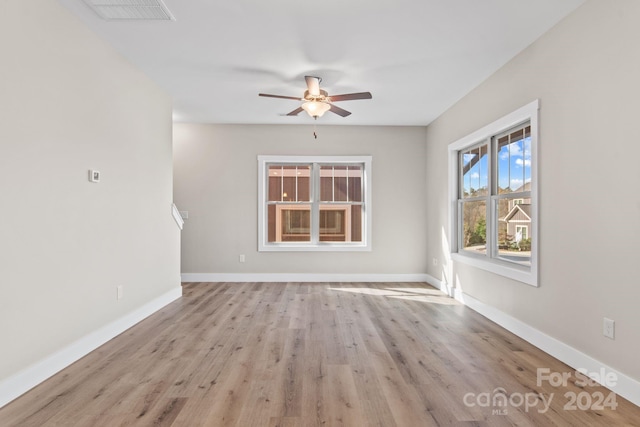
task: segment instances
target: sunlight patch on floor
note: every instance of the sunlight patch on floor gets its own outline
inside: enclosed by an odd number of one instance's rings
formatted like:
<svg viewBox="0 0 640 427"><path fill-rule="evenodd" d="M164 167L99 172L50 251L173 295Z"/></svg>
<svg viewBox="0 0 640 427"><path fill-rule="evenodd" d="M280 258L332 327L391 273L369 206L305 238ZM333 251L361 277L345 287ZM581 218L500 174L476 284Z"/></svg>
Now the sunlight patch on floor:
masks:
<svg viewBox="0 0 640 427"><path fill-rule="evenodd" d="M446 305L459 305L459 302L454 299L444 295L440 296L410 295L389 295L390 298L408 300L435 304Z"/></svg>
<svg viewBox="0 0 640 427"><path fill-rule="evenodd" d="M377 296L435 304L448 305L458 305L459 303L454 299L449 297L438 289L415 288L389 288L381 289L366 287L330 287L329 290L356 293L366 295Z"/></svg>

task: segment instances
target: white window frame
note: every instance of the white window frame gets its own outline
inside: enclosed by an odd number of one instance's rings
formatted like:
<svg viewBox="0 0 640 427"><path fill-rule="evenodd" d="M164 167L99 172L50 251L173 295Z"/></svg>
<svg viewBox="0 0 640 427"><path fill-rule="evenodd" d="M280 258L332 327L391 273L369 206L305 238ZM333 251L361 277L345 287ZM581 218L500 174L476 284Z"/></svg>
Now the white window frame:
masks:
<svg viewBox="0 0 640 427"><path fill-rule="evenodd" d="M277 251L371 251L372 223L372 204L371 173L372 156L291 156L261 155L257 157L258 163L258 252ZM273 163L280 164L330 164L334 165L363 164L363 218L362 242L268 242L267 206L268 192L268 165ZM319 182L319 172L315 176L312 167L311 182L312 228L317 220L315 212L319 209Z"/></svg>
<svg viewBox="0 0 640 427"><path fill-rule="evenodd" d="M451 257L453 261L463 263L507 277L532 286L538 286L538 249L539 245L538 230L538 153L539 146L538 125L539 100L536 100L474 132L448 145L449 157L449 221ZM531 221L529 238L531 238L531 266L525 266L498 259L493 248L494 240L490 234L493 221L498 212L493 204L488 208L487 225L487 255L473 255L459 247L459 237L460 227L458 219L459 164L459 153L478 144L483 141L490 141L492 137L508 130L526 121L530 122L531 134Z"/></svg>

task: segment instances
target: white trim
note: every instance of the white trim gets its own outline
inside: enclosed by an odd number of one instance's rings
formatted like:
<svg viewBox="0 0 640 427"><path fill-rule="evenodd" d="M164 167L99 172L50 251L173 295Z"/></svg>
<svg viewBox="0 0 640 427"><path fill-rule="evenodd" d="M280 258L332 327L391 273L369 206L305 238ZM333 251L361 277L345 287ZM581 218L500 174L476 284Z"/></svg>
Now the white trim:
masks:
<svg viewBox="0 0 640 427"><path fill-rule="evenodd" d="M445 281L438 279L433 276L426 274L426 283L443 292L447 294L448 296L453 297L452 293L453 289Z"/></svg>
<svg viewBox="0 0 640 427"><path fill-rule="evenodd" d="M414 274L357 274L346 273L342 274L338 273L181 273L182 282L288 282L428 282L431 276L422 273Z"/></svg>
<svg viewBox="0 0 640 427"><path fill-rule="evenodd" d="M145 304L132 312L96 330L29 367L5 379L0 382L0 408L60 371L78 360L105 343L182 296L182 287L177 287Z"/></svg>
<svg viewBox="0 0 640 427"><path fill-rule="evenodd" d="M476 256L463 255L456 253L452 253L451 258L454 262L458 262L503 276L529 285L538 286L531 282L531 274L528 267L520 267L514 262L501 261L499 258L490 260Z"/></svg>
<svg viewBox="0 0 640 427"><path fill-rule="evenodd" d="M184 221L175 203L172 203L172 215L177 225L180 229L181 230L183 229Z"/></svg>
<svg viewBox="0 0 640 427"><path fill-rule="evenodd" d="M640 382L608 366L572 347L493 307L480 301L456 288L454 293L454 297L468 307L550 355L575 369L583 368L590 372L598 372L602 369L615 374L617 378L617 382L615 386L607 388L640 407Z"/></svg>
<svg viewBox="0 0 640 427"><path fill-rule="evenodd" d="M538 120L539 100L536 99L528 104L468 135L448 145L449 161L449 211L448 226L451 245L451 256L454 261L470 265L533 286L538 286L538 249L539 245L538 236L538 149L539 143ZM530 121L531 135L531 159L532 163L531 172L531 188L530 192L531 206L531 225L530 229L531 247L531 267L523 268L515 264L511 266L509 262L489 257L476 257L460 253L457 231L458 225L458 173L459 167L458 152L465 148L472 146L483 140L488 140L493 136L528 120Z"/></svg>

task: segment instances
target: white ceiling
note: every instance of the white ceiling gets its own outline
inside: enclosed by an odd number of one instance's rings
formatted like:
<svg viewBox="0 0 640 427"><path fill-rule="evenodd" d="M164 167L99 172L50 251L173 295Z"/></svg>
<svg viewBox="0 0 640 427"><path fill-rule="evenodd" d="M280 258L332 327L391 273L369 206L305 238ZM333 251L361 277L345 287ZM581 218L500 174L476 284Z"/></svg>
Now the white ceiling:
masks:
<svg viewBox="0 0 640 427"><path fill-rule="evenodd" d="M171 95L174 105L174 120L179 121L211 123L304 124L314 121L304 112L296 117L282 116L300 105L297 101L258 97L258 92L301 97L305 89L304 75L320 76L323 80L320 86L331 95L367 91L373 93L373 100L339 101L336 105L354 113L345 118L329 113L318 119L318 124L383 125L427 125L584 1L580 0L325 0L315 2L296 0L164 0L176 21L103 21L81 0L57 0L79 16L81 20Z"/></svg>

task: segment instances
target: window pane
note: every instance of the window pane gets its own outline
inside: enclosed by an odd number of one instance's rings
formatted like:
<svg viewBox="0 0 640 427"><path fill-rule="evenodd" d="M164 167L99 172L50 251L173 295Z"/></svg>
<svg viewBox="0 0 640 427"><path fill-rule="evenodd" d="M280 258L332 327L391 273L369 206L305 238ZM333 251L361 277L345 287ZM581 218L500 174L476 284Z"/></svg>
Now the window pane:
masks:
<svg viewBox="0 0 640 427"><path fill-rule="evenodd" d="M348 206L342 209L332 209L328 210L324 209L320 209L320 241L347 241L346 228L347 228L346 219Z"/></svg>
<svg viewBox="0 0 640 427"><path fill-rule="evenodd" d="M303 201L307 202L311 200L310 183L310 178L311 170L310 166L299 166L296 172L297 176L297 201Z"/></svg>
<svg viewBox="0 0 640 427"><path fill-rule="evenodd" d="M285 166L279 165L269 165L269 190L268 201L310 201L310 165L289 165Z"/></svg>
<svg viewBox="0 0 640 427"><path fill-rule="evenodd" d="M351 242L362 242L362 228L363 224L362 219L363 214L362 213L363 209L362 205L351 205Z"/></svg>
<svg viewBox="0 0 640 427"><path fill-rule="evenodd" d="M463 231L463 249L480 254L486 254L486 201L474 201L472 202L465 202L461 203Z"/></svg>
<svg viewBox="0 0 640 427"><path fill-rule="evenodd" d="M281 228L282 232L281 234L283 242L292 241L310 241L310 209L301 210L297 209L281 209L281 218L282 224Z"/></svg>
<svg viewBox="0 0 640 427"><path fill-rule="evenodd" d="M281 201L282 177L282 166L269 166L268 173L269 178L268 193L268 201Z"/></svg>
<svg viewBox="0 0 640 427"><path fill-rule="evenodd" d="M320 205L319 229L320 233L319 239L323 242L331 241L350 242L362 242L362 205L335 205Z"/></svg>
<svg viewBox="0 0 640 427"><path fill-rule="evenodd" d="M474 148L460 153L462 164L462 185L463 185L461 197L464 198L484 196L488 195L488 145L486 144L479 147Z"/></svg>
<svg viewBox="0 0 640 427"><path fill-rule="evenodd" d="M498 232L498 258L508 261L530 266L531 264L531 199L511 198L513 199L499 199L498 202L497 228Z"/></svg>
<svg viewBox="0 0 640 427"><path fill-rule="evenodd" d="M348 166L348 201L355 202L362 202L362 176L363 178L362 166Z"/></svg>
<svg viewBox="0 0 640 427"><path fill-rule="evenodd" d="M294 205L277 204L268 206L268 242L306 242L310 241L310 212L311 210L310 205Z"/></svg>
<svg viewBox="0 0 640 427"><path fill-rule="evenodd" d="M497 138L497 142L498 162L497 166L498 176L498 194L504 194L514 192L530 191L531 175L531 141L530 126L525 126Z"/></svg>
<svg viewBox="0 0 640 427"><path fill-rule="evenodd" d="M324 165L320 167L320 201L327 202L338 202L343 201L358 202L362 202L362 186L363 170L362 166L356 165L343 166L337 165Z"/></svg>
<svg viewBox="0 0 640 427"><path fill-rule="evenodd" d="M334 201L347 201L347 166L333 166L334 184Z"/></svg>
<svg viewBox="0 0 640 427"><path fill-rule="evenodd" d="M284 175L282 178L283 183L282 186L282 201L290 202L291 201L296 201L297 196L296 191L296 181L297 177L295 174L295 168L288 167L284 167Z"/></svg>
<svg viewBox="0 0 640 427"><path fill-rule="evenodd" d="M268 242L276 242L276 205L267 205L267 228L268 228L267 232Z"/></svg>
<svg viewBox="0 0 640 427"><path fill-rule="evenodd" d="M333 193L334 189L333 180L333 168L330 166L322 166L320 169L320 201L333 201L334 199Z"/></svg>

